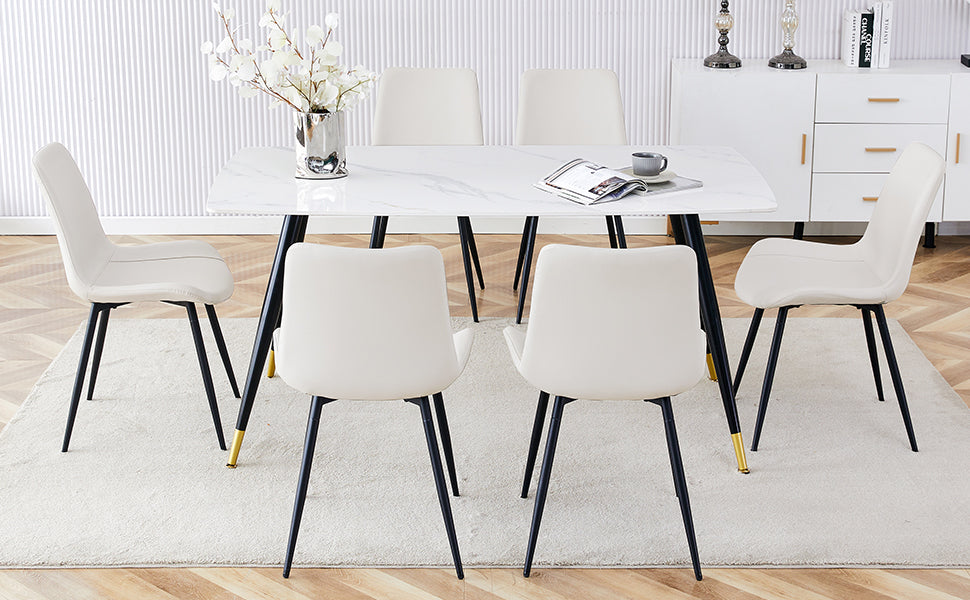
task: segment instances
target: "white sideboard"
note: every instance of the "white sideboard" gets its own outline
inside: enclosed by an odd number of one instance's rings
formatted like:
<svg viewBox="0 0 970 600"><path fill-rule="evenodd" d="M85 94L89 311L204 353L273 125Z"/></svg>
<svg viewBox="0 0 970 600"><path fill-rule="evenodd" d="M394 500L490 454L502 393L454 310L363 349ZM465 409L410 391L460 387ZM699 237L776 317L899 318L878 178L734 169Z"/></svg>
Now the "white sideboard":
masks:
<svg viewBox="0 0 970 600"><path fill-rule="evenodd" d="M721 144L734 147L760 169L777 197L779 211L757 217L757 221L824 222L867 222L890 167L908 143L915 141L926 143L947 159L946 179L927 219L932 222L970 220L970 71L957 61L895 61L890 69L851 69L834 60L809 61L808 70L784 71L768 67L765 61L749 59L741 69L719 70L704 68L698 59L673 60L671 75L670 136L671 144ZM738 220L726 214L720 220Z"/></svg>

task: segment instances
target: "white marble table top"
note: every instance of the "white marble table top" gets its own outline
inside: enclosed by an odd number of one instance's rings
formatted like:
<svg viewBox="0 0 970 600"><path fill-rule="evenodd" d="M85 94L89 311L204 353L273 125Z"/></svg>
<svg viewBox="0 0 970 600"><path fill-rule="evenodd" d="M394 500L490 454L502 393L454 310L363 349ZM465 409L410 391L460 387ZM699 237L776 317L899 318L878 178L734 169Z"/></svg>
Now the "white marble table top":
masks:
<svg viewBox="0 0 970 600"><path fill-rule="evenodd" d="M761 174L733 149L724 147L564 146L360 146L348 148L348 177L335 180L302 180L294 178L294 151L280 148L245 148L236 153L215 179L206 204L210 213L276 215L292 214L373 216L377 215L556 216L696 214L762 212L776 209L775 197ZM682 176L704 181L702 188L649 196L630 196L600 205L584 206L537 189L532 185L568 161L580 157L615 169L630 166L630 152L646 150L661 152L669 158L669 168Z"/></svg>

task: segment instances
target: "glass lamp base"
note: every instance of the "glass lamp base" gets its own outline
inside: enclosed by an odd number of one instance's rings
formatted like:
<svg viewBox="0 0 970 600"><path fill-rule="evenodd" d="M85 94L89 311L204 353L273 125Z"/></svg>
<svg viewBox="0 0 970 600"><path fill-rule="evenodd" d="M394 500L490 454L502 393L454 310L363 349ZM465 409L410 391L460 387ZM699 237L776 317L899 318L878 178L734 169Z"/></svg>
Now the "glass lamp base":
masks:
<svg viewBox="0 0 970 600"><path fill-rule="evenodd" d="M802 58L798 56L790 49L786 48L782 53L768 60L768 64L770 67L782 69L803 69L807 67L807 62Z"/></svg>
<svg viewBox="0 0 970 600"><path fill-rule="evenodd" d="M741 59L728 52L725 46L722 46L716 53L705 58L703 62L704 66L712 68L739 68L742 66Z"/></svg>

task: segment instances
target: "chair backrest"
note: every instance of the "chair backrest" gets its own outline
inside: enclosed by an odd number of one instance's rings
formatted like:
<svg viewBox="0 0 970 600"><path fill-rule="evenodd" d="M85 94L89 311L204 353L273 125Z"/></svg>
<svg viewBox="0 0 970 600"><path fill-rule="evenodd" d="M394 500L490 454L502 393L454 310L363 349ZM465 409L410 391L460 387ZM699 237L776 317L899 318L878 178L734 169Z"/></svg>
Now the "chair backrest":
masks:
<svg viewBox="0 0 970 600"><path fill-rule="evenodd" d="M50 213L54 220L58 240L69 284L72 290L83 299L88 300L88 291L114 252L114 245L106 237L89 190L70 152L60 143L51 143L39 150L33 157L34 172L42 190Z"/></svg>
<svg viewBox="0 0 970 600"><path fill-rule="evenodd" d="M887 289L887 302L896 299L904 292L909 280L917 246L929 211L943 179L945 168L945 160L930 147L920 143L911 143L904 151L893 167L882 189L863 238L858 242L865 260L883 281Z"/></svg>
<svg viewBox="0 0 970 600"><path fill-rule="evenodd" d="M278 372L289 385L305 393L337 399L390 400L424 396L443 390L458 376L459 368L449 315L444 266L440 252L431 246L412 246L389 249L344 248L302 243L291 246L286 256L281 329L276 350Z"/></svg>
<svg viewBox="0 0 970 600"><path fill-rule="evenodd" d="M604 69L536 69L524 71L520 80L518 111L515 143L522 145L623 145L628 144L618 78L613 71Z"/></svg>
<svg viewBox="0 0 970 600"><path fill-rule="evenodd" d="M373 145L480 145L484 143L477 76L472 69L444 68L395 68L387 68L382 74L378 86L372 138Z"/></svg>
<svg viewBox="0 0 970 600"><path fill-rule="evenodd" d="M677 394L693 387L704 374L706 339L700 327L696 254L686 246L673 246L622 250L558 245L545 246L538 257L530 317L520 365L521 374L535 386L551 394L584 399L644 400Z"/></svg>

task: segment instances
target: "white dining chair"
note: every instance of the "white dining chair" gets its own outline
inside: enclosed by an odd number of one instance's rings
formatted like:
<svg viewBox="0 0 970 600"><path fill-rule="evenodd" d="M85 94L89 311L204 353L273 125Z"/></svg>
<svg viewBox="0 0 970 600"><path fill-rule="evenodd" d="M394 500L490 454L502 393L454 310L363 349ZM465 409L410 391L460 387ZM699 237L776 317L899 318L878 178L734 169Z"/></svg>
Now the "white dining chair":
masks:
<svg viewBox="0 0 970 600"><path fill-rule="evenodd" d="M234 286L232 274L222 258L212 246L202 241L188 240L128 246L115 244L106 237L90 192L77 165L68 150L60 143L50 143L33 156L33 166L54 222L68 282L73 292L91 306L73 389L68 418L62 445L62 453L68 450L91 351L94 346L87 396L88 401L92 399L99 368L110 312L114 308L134 302L159 301L183 307L187 313L202 374L204 386L220 449L226 449L217 403L195 303L203 303L235 398L239 394L225 342L213 305L230 299Z"/></svg>
<svg viewBox="0 0 970 600"><path fill-rule="evenodd" d="M627 138L623 108L618 79L613 71L605 69L531 69L523 72L520 82L515 144L520 145L627 145ZM527 291L538 222L538 216L528 216L525 222L521 239L512 290L517 290L520 283L516 322L521 323ZM609 215L606 219L611 248L626 247L625 233L621 217Z"/></svg>
<svg viewBox="0 0 970 600"><path fill-rule="evenodd" d="M894 388L911 448L915 453L918 449L903 386L884 311L883 305L899 297L907 287L918 242L928 213L943 179L945 162L934 150L920 143L912 143L906 148L893 167L882 189L863 237L851 245L838 245L783 238L760 239L749 251L736 274L735 289L740 299L755 308L740 360L734 384L735 393L739 387L764 311L771 308L778 309L762 390L751 450L757 450L776 368L788 312L801 305L849 305L860 309L879 401L884 399L871 315L875 314Z"/></svg>
<svg viewBox="0 0 970 600"><path fill-rule="evenodd" d="M622 250L552 245L544 247L538 257L532 307L527 332L512 326L504 330L514 364L525 379L540 392L526 464L521 496L527 498L550 394L555 397L540 476L523 574L529 576L549 484L564 406L576 399L615 401L647 401L660 405L664 422L670 462L688 542L695 578L702 579L686 481L669 397L692 389L704 375L706 338L700 327L696 255L686 245Z"/></svg>
<svg viewBox="0 0 970 600"><path fill-rule="evenodd" d="M480 145L484 143L477 76L473 70L461 68L411 68L391 67L382 72L377 92L372 139L372 144L380 146ZM477 302L472 263L476 272L480 288L485 289L485 283L470 219L466 216L458 216L458 228L467 287L474 322L478 322ZM388 216L374 218L371 247L383 247L388 221Z"/></svg>
<svg viewBox="0 0 970 600"><path fill-rule="evenodd" d="M281 328L276 331L277 369L286 384L312 397L301 468L294 505L283 576L289 576L305 502L322 406L336 400L402 400L420 406L438 498L458 578L463 578L463 570L428 397L432 395L453 494L459 496L450 434L441 391L459 376L469 356L473 335L468 329L453 334L449 316L444 265L440 251L427 245L378 250L342 248L300 243L290 247L286 257Z"/></svg>

